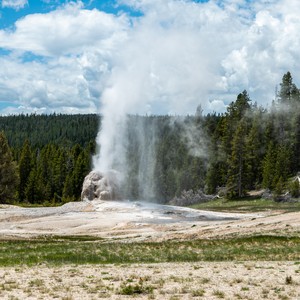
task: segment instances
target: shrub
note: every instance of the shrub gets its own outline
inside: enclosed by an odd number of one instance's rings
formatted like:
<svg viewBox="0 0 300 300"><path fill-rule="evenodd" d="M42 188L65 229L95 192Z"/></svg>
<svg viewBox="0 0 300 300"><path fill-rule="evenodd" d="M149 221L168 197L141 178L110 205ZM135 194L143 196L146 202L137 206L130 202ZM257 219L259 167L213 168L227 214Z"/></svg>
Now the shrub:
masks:
<svg viewBox="0 0 300 300"><path fill-rule="evenodd" d="M293 181L290 185L290 192L292 197L294 198L298 198L300 195L300 187L299 180L297 179Z"/></svg>
<svg viewBox="0 0 300 300"><path fill-rule="evenodd" d="M120 286L119 292L118 293L122 295L126 295L145 294L149 294L153 292L153 287L151 286L145 285L141 283L132 284L128 284L124 283Z"/></svg>

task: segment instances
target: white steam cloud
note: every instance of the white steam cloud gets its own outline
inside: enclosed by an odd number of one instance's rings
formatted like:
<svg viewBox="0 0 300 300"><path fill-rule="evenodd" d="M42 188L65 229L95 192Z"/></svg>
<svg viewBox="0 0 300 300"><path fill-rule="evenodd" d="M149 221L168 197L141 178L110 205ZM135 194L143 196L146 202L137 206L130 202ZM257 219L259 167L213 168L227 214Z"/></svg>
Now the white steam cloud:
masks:
<svg viewBox="0 0 300 300"><path fill-rule="evenodd" d="M94 165L96 170L106 171L114 167L119 167L125 165L123 136L127 114L153 114L159 111L172 114L187 112L187 107L192 107L192 103L199 103L207 101L208 91L208 85L212 90L217 89L216 64L225 49L218 49L216 40L209 36L203 28L207 15L205 6L199 6L193 3L170 1L168 5L163 5L159 16L150 7L146 14L134 23L127 40L118 54L118 64L112 70L108 86L104 89L101 99L102 108L101 113L103 117L101 130L97 140L101 148L100 155L95 158ZM211 25L221 30L225 30L222 26L222 18L211 18ZM222 13L222 9L215 5L215 9Z"/></svg>
<svg viewBox="0 0 300 300"><path fill-rule="evenodd" d="M126 170L125 141L126 115L131 114L154 114L158 113L179 114L194 114L197 105L201 104L205 111L212 109L218 111L224 109L225 103L233 100L242 89L247 89L254 98L259 94L266 103L273 99L275 86L289 66L300 68L299 60L294 59L300 55L294 51L300 47L294 36L299 36L295 29L300 27L293 12L287 7L279 13L280 9L286 4L300 9L300 5L298 1L275 0L267 4L263 1L255 1L251 4L247 1L224 1L222 5L215 1L200 3L189 1L163 0L123 0L122 2L138 9L143 13L141 17L135 18L127 31L127 35L115 54L114 61L101 97L102 128L97 139L101 151L94 159L94 169L104 171L114 168L122 172ZM188 144L193 144L195 137L187 131L186 137ZM295 35L287 38L282 34L289 28ZM205 151L198 148L196 156L202 156ZM190 150L195 153L195 147ZM288 48L286 42L290 43Z"/></svg>

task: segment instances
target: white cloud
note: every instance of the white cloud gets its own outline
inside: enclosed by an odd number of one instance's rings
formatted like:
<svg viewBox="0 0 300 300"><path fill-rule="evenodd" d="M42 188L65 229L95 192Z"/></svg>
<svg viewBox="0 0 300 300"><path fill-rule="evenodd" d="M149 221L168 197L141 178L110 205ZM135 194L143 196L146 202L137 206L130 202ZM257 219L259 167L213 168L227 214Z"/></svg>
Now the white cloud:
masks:
<svg viewBox="0 0 300 300"><path fill-rule="evenodd" d="M300 0L264 0L248 1L244 0L226 1L212 0L206 3L199 3L188 0L118 0L122 4L130 5L144 13L139 17L131 17L125 14L114 15L96 10L86 10L80 2L73 2L48 13L28 15L16 22L14 29L0 30L0 48L11 51L10 55L0 56L0 100L11 101L28 110L34 109L94 112L100 107L119 107L128 112L153 113L193 113L200 102L205 110L224 110L224 105L232 101L238 93L245 89L249 91L251 98L261 104L269 103L274 97L275 85L279 83L283 74L289 70L296 77L300 70L300 20L297 13L300 9ZM30 59L25 59L29 53Z"/></svg>
<svg viewBox="0 0 300 300"><path fill-rule="evenodd" d="M3 8L7 7L17 10L19 10L25 7L28 3L28 1L26 0L2 0L2 6Z"/></svg>
<svg viewBox="0 0 300 300"><path fill-rule="evenodd" d="M52 56L56 56L70 54L77 54L89 48L97 48L103 51L109 51L120 41L126 38L126 31L129 25L126 15L115 16L96 10L89 10L83 9L81 2L75 3L71 2L63 7L46 14L34 14L28 15L16 22L14 31L4 30L0 30L0 47L14 50L25 51L29 51L39 55Z"/></svg>
<svg viewBox="0 0 300 300"><path fill-rule="evenodd" d="M0 101L10 101L20 106L8 108L16 112L26 110L41 111L50 112L55 110L59 112L98 112L100 104L99 99L112 64L112 57L119 45L126 37L129 24L126 15L117 16L106 14L97 10L85 10L80 3L72 3L46 14L39 14L29 15L17 21L15 30L0 30L0 47L11 50L10 55L0 57L0 87L4 87L0 90Z"/></svg>
<svg viewBox="0 0 300 300"><path fill-rule="evenodd" d="M242 44L231 51L231 53L223 60L222 65L225 72L224 75L228 90L239 90L243 87L247 89L252 97L260 103L267 103L274 99L275 86L279 83L283 74L289 70L296 76L300 69L300 46L299 42L300 34L300 22L296 15L300 8L300 1L273 1L272 5L259 6L261 10L257 11L252 23L243 32L244 37Z"/></svg>
<svg viewBox="0 0 300 300"><path fill-rule="evenodd" d="M9 59L0 59L1 68L0 71L0 86L6 87L6 90L1 89L0 97L4 100L9 100L14 103L16 107L10 108L17 112L23 112L25 108L28 110L50 112L73 112L92 113L96 111L100 99L89 94L89 90L88 83L82 75L82 66L78 58L71 58L55 59L51 60L47 64L34 62L21 63L13 58Z"/></svg>
<svg viewBox="0 0 300 300"><path fill-rule="evenodd" d="M214 100L209 101L206 107L207 111L205 112L212 112L221 113L225 111L226 107L226 106L222 100L216 99L212 99Z"/></svg>

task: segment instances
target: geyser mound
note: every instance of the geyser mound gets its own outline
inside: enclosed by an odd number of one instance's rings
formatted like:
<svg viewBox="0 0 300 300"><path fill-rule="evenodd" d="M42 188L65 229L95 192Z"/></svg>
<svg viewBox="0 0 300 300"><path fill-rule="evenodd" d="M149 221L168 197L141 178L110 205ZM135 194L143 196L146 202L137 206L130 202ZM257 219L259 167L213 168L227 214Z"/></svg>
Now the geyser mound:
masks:
<svg viewBox="0 0 300 300"><path fill-rule="evenodd" d="M82 190L81 196L81 200L117 200L121 199L120 184L121 179L120 173L114 170L111 170L107 172L102 172L93 170L85 177Z"/></svg>

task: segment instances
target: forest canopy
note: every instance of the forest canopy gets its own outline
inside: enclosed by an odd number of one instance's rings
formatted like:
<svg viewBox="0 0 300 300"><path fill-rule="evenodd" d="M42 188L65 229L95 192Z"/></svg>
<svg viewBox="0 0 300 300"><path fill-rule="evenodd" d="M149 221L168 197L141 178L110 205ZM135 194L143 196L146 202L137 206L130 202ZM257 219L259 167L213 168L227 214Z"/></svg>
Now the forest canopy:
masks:
<svg viewBox="0 0 300 300"><path fill-rule="evenodd" d="M287 72L283 77L276 98L268 109L253 103L247 91L243 91L228 106L223 114L210 113L204 116L200 105L193 116L128 116L128 140L126 152L128 168L126 179L125 197L129 199L147 198L147 192L140 187L143 182L150 181L152 193L148 198L164 203L181 194L184 190L202 190L208 194L216 194L222 187L227 198L243 198L251 189L268 189L278 196L287 190L295 197L299 197L299 182L289 180L300 171L300 91L294 83L291 73ZM91 158L95 151L95 140L101 121L99 115L36 115L0 116L0 129L8 142L13 160L17 166L14 170L17 177L14 197L0 198L1 203L10 203L14 201L37 204L52 203L61 203L80 199L81 186L84 178L91 169ZM146 143L152 143L152 178L143 177L142 182L140 171L144 158L143 153L145 146L141 147L137 131L131 128L142 128ZM151 136L155 131L155 141Z"/></svg>

